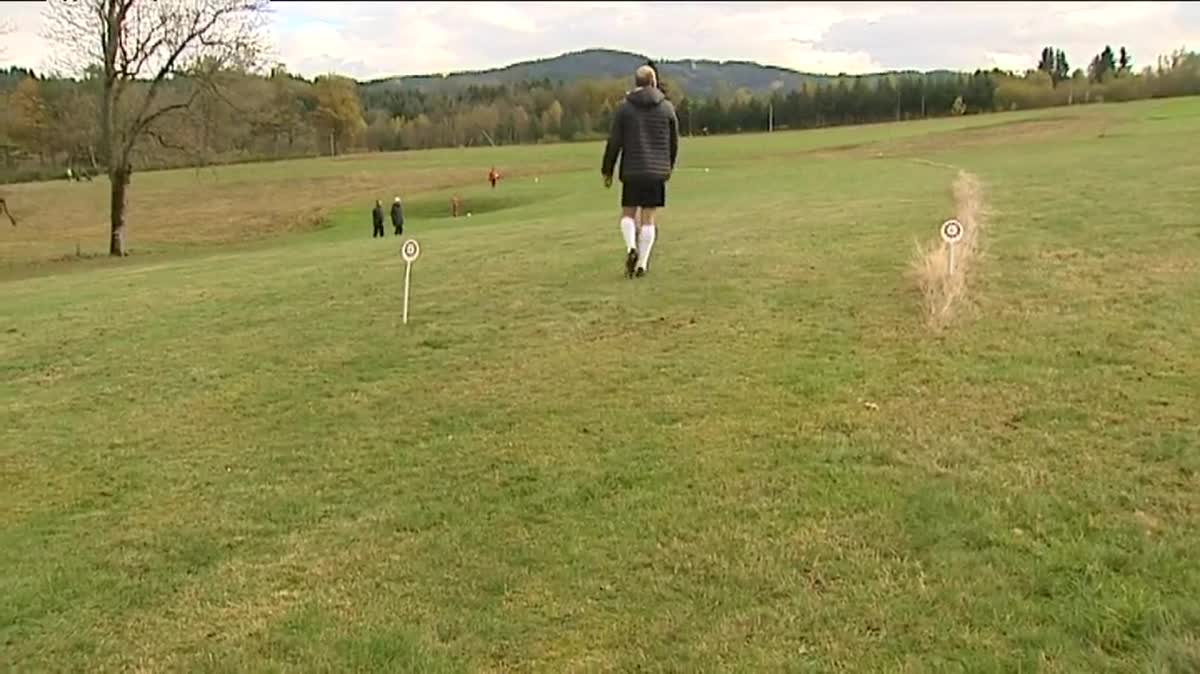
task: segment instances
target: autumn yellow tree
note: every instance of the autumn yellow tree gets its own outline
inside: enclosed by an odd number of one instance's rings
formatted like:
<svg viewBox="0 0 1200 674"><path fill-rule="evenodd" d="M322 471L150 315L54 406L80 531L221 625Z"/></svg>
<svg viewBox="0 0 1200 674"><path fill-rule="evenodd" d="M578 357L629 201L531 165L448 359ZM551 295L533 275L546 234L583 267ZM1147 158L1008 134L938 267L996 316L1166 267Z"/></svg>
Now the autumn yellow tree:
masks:
<svg viewBox="0 0 1200 674"><path fill-rule="evenodd" d="M48 126L48 114L38 81L31 77L24 77L9 96L8 105L8 132L11 139L24 151L44 156L46 145Z"/></svg>
<svg viewBox="0 0 1200 674"><path fill-rule="evenodd" d="M401 132L401 145L406 149L420 149L434 147L432 123L428 116L423 113L414 118L405 122Z"/></svg>
<svg viewBox="0 0 1200 674"><path fill-rule="evenodd" d="M530 131L531 119L529 114L523 106L518 105L513 108L511 115L512 121L511 121L513 137L513 142L524 142L528 140Z"/></svg>
<svg viewBox="0 0 1200 674"><path fill-rule="evenodd" d="M314 81L313 90L317 105L314 115L314 120L319 130L329 139L330 153L336 155L346 147L352 145L366 129L366 125L356 83L351 79L333 74L319 77Z"/></svg>
<svg viewBox="0 0 1200 674"><path fill-rule="evenodd" d="M372 110L369 114L370 121L365 132L365 141L368 150L379 151L391 150L396 136L389 113L385 110Z"/></svg>
<svg viewBox="0 0 1200 674"><path fill-rule="evenodd" d="M544 133L548 136L557 136L561 129L563 113L563 108L561 104L558 100L553 100L550 106L541 114L541 122Z"/></svg>
<svg viewBox="0 0 1200 674"><path fill-rule="evenodd" d="M286 138L288 152L292 152L297 136L303 127L305 122L301 104L301 97L298 90L305 88L307 84L292 77L283 64L278 64L271 70L270 79L272 96L269 107L270 111L268 125L275 140L281 135Z"/></svg>
<svg viewBox="0 0 1200 674"><path fill-rule="evenodd" d="M46 113L46 128L43 148L57 159L65 155L67 165L77 171L85 167L93 170L96 166L95 152L98 139L97 127L98 109L98 99L93 81L74 82L69 80L49 79L41 81L41 94Z"/></svg>

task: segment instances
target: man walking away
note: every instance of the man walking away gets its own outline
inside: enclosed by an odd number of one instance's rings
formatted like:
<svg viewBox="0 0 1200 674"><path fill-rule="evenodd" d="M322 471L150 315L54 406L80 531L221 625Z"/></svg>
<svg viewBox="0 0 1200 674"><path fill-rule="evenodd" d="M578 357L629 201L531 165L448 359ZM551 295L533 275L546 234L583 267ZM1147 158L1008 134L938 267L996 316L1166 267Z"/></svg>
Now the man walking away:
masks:
<svg viewBox="0 0 1200 674"><path fill-rule="evenodd" d="M394 227L394 235L398 236L402 234L404 221L400 197L396 196L392 205L390 214L392 223Z"/></svg>
<svg viewBox="0 0 1200 674"><path fill-rule="evenodd" d="M384 216L381 201L377 200L374 208L372 212L373 228L373 238L385 236L384 227Z"/></svg>
<svg viewBox="0 0 1200 674"><path fill-rule="evenodd" d="M642 276L647 272L649 259L656 235L655 210L665 206L665 186L674 169L678 152L678 121L674 107L657 86L657 76L653 68L641 65L635 73L635 89L628 93L625 100L616 112L602 162L602 173L606 187L611 187L615 165L619 155L621 163L619 173L622 186L620 227L625 245L625 277Z"/></svg>

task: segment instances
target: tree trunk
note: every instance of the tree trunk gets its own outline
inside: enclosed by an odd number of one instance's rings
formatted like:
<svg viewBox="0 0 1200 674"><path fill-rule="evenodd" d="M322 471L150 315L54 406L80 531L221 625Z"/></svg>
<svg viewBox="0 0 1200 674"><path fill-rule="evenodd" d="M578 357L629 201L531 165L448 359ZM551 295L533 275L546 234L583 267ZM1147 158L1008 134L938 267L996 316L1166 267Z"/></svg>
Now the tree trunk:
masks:
<svg viewBox="0 0 1200 674"><path fill-rule="evenodd" d="M129 182L130 167L113 170L109 175L111 188L110 211L111 234L110 243L110 256L125 256L127 253L125 245L125 221L126 189Z"/></svg>

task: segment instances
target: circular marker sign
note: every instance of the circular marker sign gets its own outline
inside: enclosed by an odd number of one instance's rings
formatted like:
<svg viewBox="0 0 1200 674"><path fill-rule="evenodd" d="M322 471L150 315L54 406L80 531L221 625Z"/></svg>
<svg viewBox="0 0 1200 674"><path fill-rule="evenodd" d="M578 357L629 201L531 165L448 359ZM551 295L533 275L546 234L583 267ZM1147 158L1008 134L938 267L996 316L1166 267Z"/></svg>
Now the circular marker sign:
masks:
<svg viewBox="0 0 1200 674"><path fill-rule="evenodd" d="M964 233L964 229L961 223L954 219L946 221L941 227L941 236L946 243L952 244L958 242L962 237Z"/></svg>
<svg viewBox="0 0 1200 674"><path fill-rule="evenodd" d="M401 254L403 258L407 263L411 263L419 257L420 251L419 243L412 239L408 239L402 246Z"/></svg>
<svg viewBox="0 0 1200 674"><path fill-rule="evenodd" d="M415 239L409 239L402 244L401 255L406 263L405 271L404 288L403 321L406 325L408 321L409 292L411 269L412 263L419 257L420 251L419 245Z"/></svg>

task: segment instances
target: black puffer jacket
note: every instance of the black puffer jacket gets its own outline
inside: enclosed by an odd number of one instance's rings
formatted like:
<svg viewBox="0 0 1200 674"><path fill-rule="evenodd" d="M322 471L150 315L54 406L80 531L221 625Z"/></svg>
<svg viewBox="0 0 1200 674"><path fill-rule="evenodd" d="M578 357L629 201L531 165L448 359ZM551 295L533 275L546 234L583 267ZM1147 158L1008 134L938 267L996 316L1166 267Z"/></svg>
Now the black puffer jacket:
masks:
<svg viewBox="0 0 1200 674"><path fill-rule="evenodd" d="M603 159L602 175L612 175L619 154L621 160L620 177L621 181L638 180L667 180L675 166L679 142L677 117L674 107L659 89L651 87L641 87L629 93L615 115Z"/></svg>

